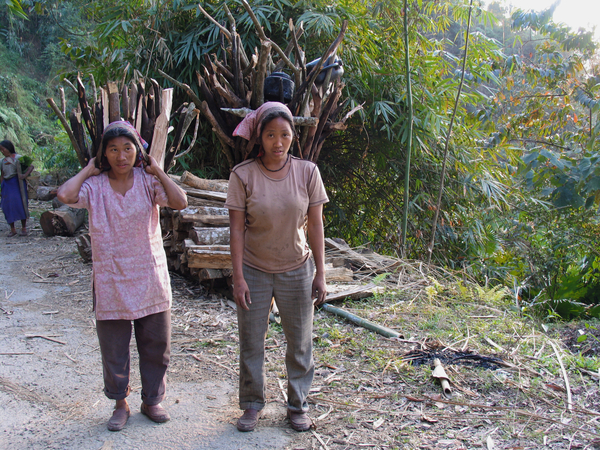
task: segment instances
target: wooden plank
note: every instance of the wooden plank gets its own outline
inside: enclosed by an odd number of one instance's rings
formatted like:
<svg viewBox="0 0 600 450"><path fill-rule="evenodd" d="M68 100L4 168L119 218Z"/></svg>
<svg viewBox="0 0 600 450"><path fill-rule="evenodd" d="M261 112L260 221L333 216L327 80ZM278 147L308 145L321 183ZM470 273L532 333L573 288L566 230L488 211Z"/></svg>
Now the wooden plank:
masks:
<svg viewBox="0 0 600 450"><path fill-rule="evenodd" d="M209 191L197 189L192 188L182 183L181 187L189 196L207 199L220 201L225 202L227 198L227 194L222 192Z"/></svg>
<svg viewBox="0 0 600 450"><path fill-rule="evenodd" d="M211 280L221 278L223 277L223 271L219 269L203 268L198 271L198 272L196 276L201 281Z"/></svg>
<svg viewBox="0 0 600 450"><path fill-rule="evenodd" d="M328 294L326 297L325 302L330 302L338 300L342 300L346 298L356 299L368 297L372 295L378 287L374 283L370 283L364 286L361 286L333 294Z"/></svg>
<svg viewBox="0 0 600 450"><path fill-rule="evenodd" d="M110 100L108 91L105 88L101 87L100 90L100 101L103 106L103 110L102 123L107 125L111 123L109 114L110 108ZM98 117L96 117L96 120L98 120Z"/></svg>
<svg viewBox="0 0 600 450"><path fill-rule="evenodd" d="M106 112L107 108L105 103L104 105L105 115L108 114L108 123L110 123L121 120L120 107L119 94L118 87L116 82L108 82L107 85L108 107L108 113Z"/></svg>
<svg viewBox="0 0 600 450"><path fill-rule="evenodd" d="M186 250L187 254L187 262L189 268L224 269L232 269L232 263L230 251L216 250L204 250L196 248L201 246L195 246ZM203 246L213 248L218 246ZM230 246L221 246L225 248Z"/></svg>
<svg viewBox="0 0 600 450"><path fill-rule="evenodd" d="M160 114L157 118L155 123L150 151L150 155L154 157L161 167L163 167L164 163L170 115L171 113L173 97L173 88L169 88L162 91L162 102L161 100L162 109Z"/></svg>
<svg viewBox="0 0 600 450"><path fill-rule="evenodd" d="M189 233L189 237L198 245L228 245L230 240L230 227L194 227Z"/></svg>
<svg viewBox="0 0 600 450"><path fill-rule="evenodd" d="M332 267L329 263L325 267L325 277L327 283L352 282L353 280L353 271L345 267Z"/></svg>

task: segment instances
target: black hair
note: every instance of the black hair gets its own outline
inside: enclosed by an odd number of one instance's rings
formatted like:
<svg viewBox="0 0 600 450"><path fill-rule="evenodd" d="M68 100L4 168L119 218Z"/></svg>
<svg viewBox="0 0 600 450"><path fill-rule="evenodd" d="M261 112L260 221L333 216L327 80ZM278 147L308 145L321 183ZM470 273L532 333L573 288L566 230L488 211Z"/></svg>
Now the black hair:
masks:
<svg viewBox="0 0 600 450"><path fill-rule="evenodd" d="M273 120L278 118L282 118L286 120L290 125L292 131L292 135L293 139L290 149L290 153L293 154L294 150L294 141L298 144L299 149L299 144L294 125L293 120L287 112L283 110L279 109L268 113L265 115L260 124L260 134L259 138L262 138L262 133L267 124ZM262 139L259 139L258 144L253 150L249 156L254 157L262 155L263 150L262 147Z"/></svg>
<svg viewBox="0 0 600 450"><path fill-rule="evenodd" d="M110 128L103 133L100 151L97 160L97 167L103 171L107 171L111 168L106 157L106 148L110 140L119 137L124 137L129 139L134 145L136 149L136 153L135 162L139 159L141 148L141 144L135 132L131 129L125 126L115 126Z"/></svg>
<svg viewBox="0 0 600 450"><path fill-rule="evenodd" d="M9 140L4 140L0 142L0 146L3 147L8 150L11 154L15 154L16 153L15 150L13 143Z"/></svg>
<svg viewBox="0 0 600 450"><path fill-rule="evenodd" d="M283 109L279 109L268 113L265 115L260 124L261 135L266 125L271 121L277 118L282 118L286 120L290 125L292 132L293 136L296 136L295 128L294 125L293 120L286 111L282 110Z"/></svg>

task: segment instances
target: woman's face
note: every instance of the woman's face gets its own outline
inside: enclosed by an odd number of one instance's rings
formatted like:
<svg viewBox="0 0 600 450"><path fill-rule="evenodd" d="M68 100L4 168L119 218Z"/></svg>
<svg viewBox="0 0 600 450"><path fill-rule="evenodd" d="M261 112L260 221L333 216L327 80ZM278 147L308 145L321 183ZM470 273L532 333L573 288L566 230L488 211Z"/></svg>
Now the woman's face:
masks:
<svg viewBox="0 0 600 450"><path fill-rule="evenodd" d="M0 152L6 157L12 156L9 150L2 146L0 146Z"/></svg>
<svg viewBox="0 0 600 450"><path fill-rule="evenodd" d="M136 147L132 140L124 136L120 136L109 140L106 147L105 154L112 171L116 174L128 174L134 166L136 159Z"/></svg>
<svg viewBox="0 0 600 450"><path fill-rule="evenodd" d="M266 124L263 129L261 135L261 140L264 152L265 153L264 158L267 159L276 160L285 158L291 146L293 139L293 132L290 123L285 119L281 117L277 117Z"/></svg>

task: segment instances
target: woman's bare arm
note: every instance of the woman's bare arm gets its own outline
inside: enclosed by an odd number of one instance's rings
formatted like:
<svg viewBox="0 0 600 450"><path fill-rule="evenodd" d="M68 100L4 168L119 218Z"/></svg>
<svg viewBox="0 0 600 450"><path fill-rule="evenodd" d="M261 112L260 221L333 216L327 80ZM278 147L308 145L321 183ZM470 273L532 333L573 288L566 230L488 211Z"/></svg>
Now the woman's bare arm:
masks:
<svg viewBox="0 0 600 450"><path fill-rule="evenodd" d="M245 225L246 215L245 211L238 211L229 209L230 227L230 247L233 269L233 288L234 300L239 307L248 311L251 301L249 289L243 275L243 256L245 245Z"/></svg>
<svg viewBox="0 0 600 450"><path fill-rule="evenodd" d="M312 297L316 298L315 305L323 304L327 293L325 275L325 253L323 220L322 216L323 204L309 207L308 212L308 220L307 229L310 246L315 260L316 272L312 287Z"/></svg>
<svg viewBox="0 0 600 450"><path fill-rule="evenodd" d="M84 181L90 177L100 174L100 170L95 167L95 158L91 158L86 167L82 169L79 173L60 186L57 193L57 197L62 203L71 204L77 203L81 187Z"/></svg>

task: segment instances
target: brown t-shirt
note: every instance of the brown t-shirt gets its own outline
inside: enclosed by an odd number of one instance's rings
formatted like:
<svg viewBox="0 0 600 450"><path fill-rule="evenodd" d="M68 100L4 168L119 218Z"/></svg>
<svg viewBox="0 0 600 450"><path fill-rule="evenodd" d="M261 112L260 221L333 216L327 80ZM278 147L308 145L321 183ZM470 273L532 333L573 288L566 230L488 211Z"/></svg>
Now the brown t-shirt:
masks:
<svg viewBox="0 0 600 450"><path fill-rule="evenodd" d="M243 259L244 264L268 273L280 273L290 271L302 266L311 254L306 239L307 208L329 202L317 165L309 161L291 157L289 172L285 178L278 180L269 177L261 170L256 159L248 160L234 167L230 176L226 207L233 210L246 212L245 249Z"/></svg>

